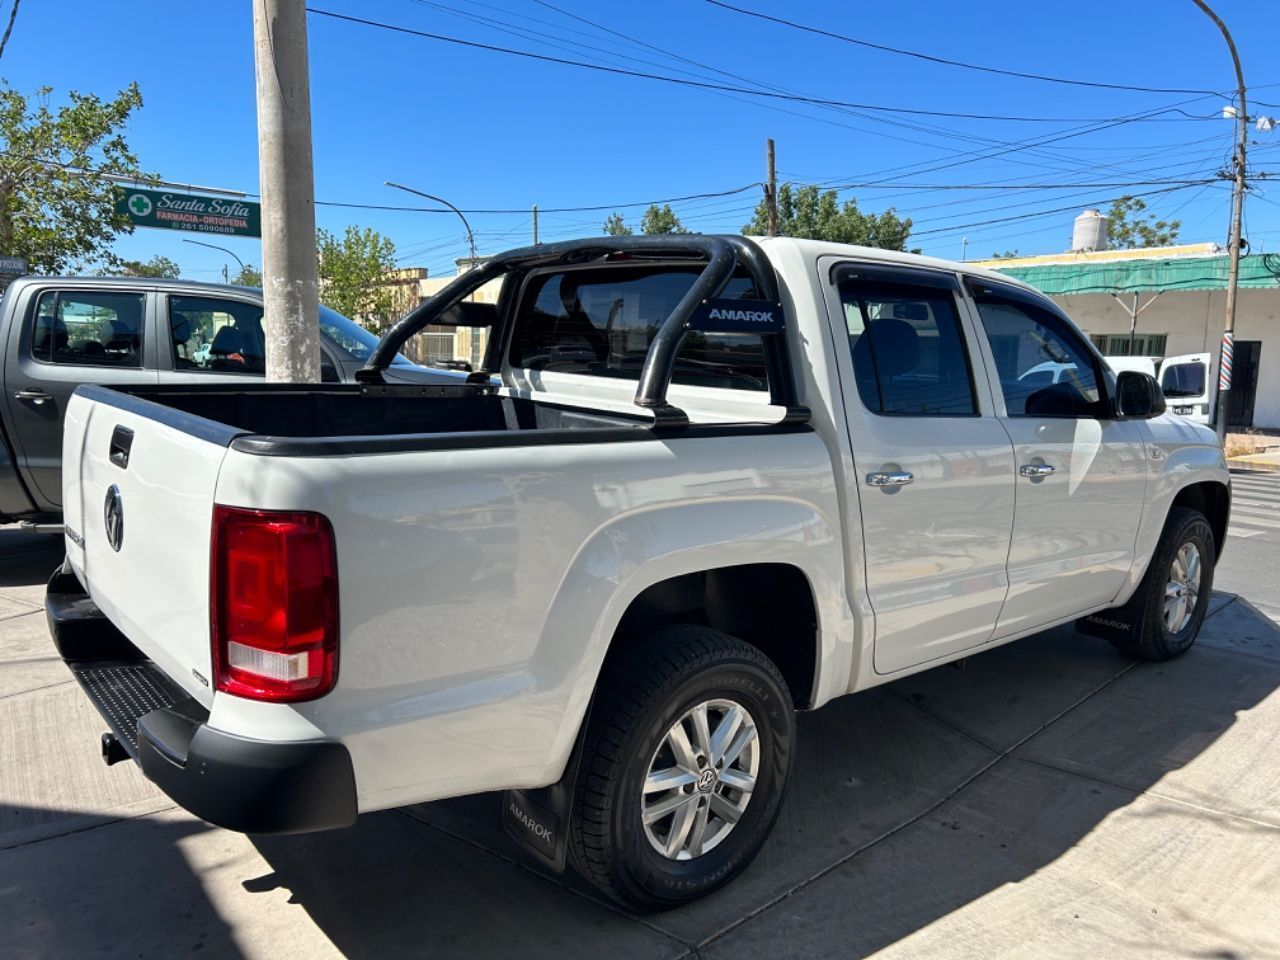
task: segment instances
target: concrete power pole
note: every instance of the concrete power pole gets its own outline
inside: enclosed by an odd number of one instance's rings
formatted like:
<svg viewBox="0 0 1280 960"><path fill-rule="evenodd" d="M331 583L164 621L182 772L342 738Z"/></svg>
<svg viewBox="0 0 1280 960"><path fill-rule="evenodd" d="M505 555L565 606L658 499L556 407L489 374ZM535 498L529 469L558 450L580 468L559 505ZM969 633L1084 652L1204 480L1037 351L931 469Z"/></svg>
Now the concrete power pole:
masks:
<svg viewBox="0 0 1280 960"><path fill-rule="evenodd" d="M320 382L317 262L306 15L305 0L253 0L253 14L262 218L262 268L266 377L269 382Z"/></svg>
<svg viewBox="0 0 1280 960"><path fill-rule="evenodd" d="M538 216L538 207L535 203L532 208L533 241L534 245L539 245Z"/></svg>
<svg viewBox="0 0 1280 960"><path fill-rule="evenodd" d="M767 138L766 146L767 181L765 187L766 204L768 213L768 236L777 236L779 223L778 218L777 193L777 184L775 164L775 150L773 138Z"/></svg>
<svg viewBox="0 0 1280 960"><path fill-rule="evenodd" d="M1216 428L1220 440L1225 440L1227 429L1227 406L1230 392L1235 316L1242 234L1243 199L1246 185L1246 150L1248 130L1248 116L1246 106L1246 89L1240 60L1232 37L1226 25L1204 0L1192 0L1214 23L1224 37L1232 58L1238 85L1237 89L1236 142L1233 160L1233 181L1232 208L1229 238L1229 271L1223 336L1219 354L1219 379L1216 409Z"/></svg>

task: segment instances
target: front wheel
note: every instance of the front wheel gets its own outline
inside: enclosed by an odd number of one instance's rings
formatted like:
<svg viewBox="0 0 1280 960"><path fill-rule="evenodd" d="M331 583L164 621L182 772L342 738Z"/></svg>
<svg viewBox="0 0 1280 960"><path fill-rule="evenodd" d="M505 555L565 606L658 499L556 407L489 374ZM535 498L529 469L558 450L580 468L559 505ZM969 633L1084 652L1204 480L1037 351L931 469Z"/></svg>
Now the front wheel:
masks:
<svg viewBox="0 0 1280 960"><path fill-rule="evenodd" d="M1164 661L1185 652L1194 643L1206 614L1211 593L1216 559L1216 547L1211 527L1202 513L1188 508L1174 508L1170 513L1144 580L1129 604L1139 627L1136 637L1112 642L1125 652L1149 661Z"/></svg>
<svg viewBox="0 0 1280 960"><path fill-rule="evenodd" d="M611 665L598 693L577 782L569 833L570 853L579 872L610 897L634 909L665 909L696 899L725 884L745 868L763 845L778 815L789 774L794 741L794 710L786 685L774 664L753 646L709 628L683 625L664 628Z"/></svg>

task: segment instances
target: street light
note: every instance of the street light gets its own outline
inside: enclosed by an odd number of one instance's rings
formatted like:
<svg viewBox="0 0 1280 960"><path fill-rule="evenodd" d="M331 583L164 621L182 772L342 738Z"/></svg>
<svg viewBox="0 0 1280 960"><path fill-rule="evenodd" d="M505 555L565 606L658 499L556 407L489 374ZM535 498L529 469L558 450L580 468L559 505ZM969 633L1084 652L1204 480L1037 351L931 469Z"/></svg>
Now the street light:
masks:
<svg viewBox="0 0 1280 960"><path fill-rule="evenodd" d="M476 246L471 228L466 218L458 208L445 199L387 180L384 185L443 204L459 216L463 223L467 233L470 252L471 265L475 266L477 258Z"/></svg>
<svg viewBox="0 0 1280 960"><path fill-rule="evenodd" d="M231 256L239 264L242 274L245 269L245 264L234 252L227 248L205 242L182 238L183 242L201 246L221 251ZM229 282L227 266L224 263L223 272L224 282Z"/></svg>

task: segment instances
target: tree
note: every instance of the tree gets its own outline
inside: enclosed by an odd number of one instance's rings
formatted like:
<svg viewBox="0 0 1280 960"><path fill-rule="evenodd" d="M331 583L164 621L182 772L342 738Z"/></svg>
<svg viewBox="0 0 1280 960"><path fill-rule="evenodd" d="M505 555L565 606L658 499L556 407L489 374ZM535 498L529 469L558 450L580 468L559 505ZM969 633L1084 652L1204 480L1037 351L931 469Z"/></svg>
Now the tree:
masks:
<svg viewBox="0 0 1280 960"><path fill-rule="evenodd" d="M669 204L664 204L660 209L655 203L647 208L642 217L641 224L641 233L648 235L686 234L690 232L682 224L679 218L672 210Z"/></svg>
<svg viewBox="0 0 1280 960"><path fill-rule="evenodd" d="M1015 249L1016 250L1006 250L1002 253L998 252L993 252L990 259L1007 259L1018 258L1020 255L1019 251Z"/></svg>
<svg viewBox="0 0 1280 960"><path fill-rule="evenodd" d="M610 236L629 236L633 234L633 230L626 225L621 214L614 212L604 221L604 234Z"/></svg>
<svg viewBox="0 0 1280 960"><path fill-rule="evenodd" d="M175 279L180 276L180 267L176 262L162 255L155 255L149 261L129 260L113 258L109 265L99 271L99 275L110 276L150 277L154 278Z"/></svg>
<svg viewBox="0 0 1280 960"><path fill-rule="evenodd" d="M782 184L778 191L778 233L783 236L824 240L904 251L912 223L910 219L899 218L892 207L879 215L862 213L854 199L849 199L841 207L835 190L821 192L817 185L806 185L793 189L792 184ZM744 234L762 235L768 233L768 209L763 199L756 209L752 221L743 227Z"/></svg>
<svg viewBox="0 0 1280 960"><path fill-rule="evenodd" d="M376 331L393 321L396 313L395 293L389 277L396 268L394 243L373 229L348 226L341 239L323 229L317 231L318 272L320 301L331 309L357 320Z"/></svg>
<svg viewBox="0 0 1280 960"><path fill-rule="evenodd" d="M1124 196L1113 202L1106 216L1108 246L1118 249L1130 249L1171 245L1177 240L1181 225L1179 220L1166 221L1157 220L1153 214L1142 215L1147 205L1140 197Z"/></svg>
<svg viewBox="0 0 1280 960"><path fill-rule="evenodd" d="M59 274L93 261L116 262L108 247L117 234L133 232L128 216L115 210L115 188L109 174L145 183L156 178L143 173L122 132L131 115L143 104L137 84L132 84L107 102L94 95L70 91L66 105L50 108L51 87L39 87L31 99L3 85L0 89L0 254L24 257L32 273Z"/></svg>
<svg viewBox="0 0 1280 960"><path fill-rule="evenodd" d="M241 265L240 271L231 279L231 284L251 287L261 287L262 283L262 275L260 270L251 264Z"/></svg>

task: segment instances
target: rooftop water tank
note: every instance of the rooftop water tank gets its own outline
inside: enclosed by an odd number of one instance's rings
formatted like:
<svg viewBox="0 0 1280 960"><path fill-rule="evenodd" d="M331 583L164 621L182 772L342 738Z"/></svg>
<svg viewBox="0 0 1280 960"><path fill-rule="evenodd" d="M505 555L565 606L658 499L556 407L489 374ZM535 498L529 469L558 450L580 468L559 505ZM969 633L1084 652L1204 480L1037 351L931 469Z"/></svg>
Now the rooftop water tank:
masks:
<svg viewBox="0 0 1280 960"><path fill-rule="evenodd" d="M1075 218L1073 230L1071 249L1074 252L1091 252L1107 249L1107 220L1096 208L1083 212Z"/></svg>

